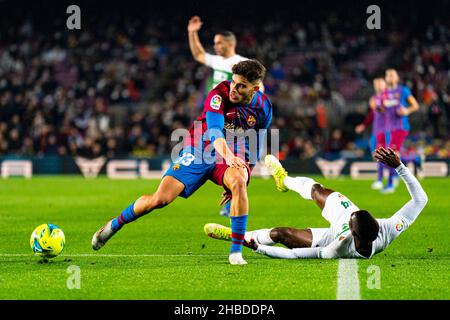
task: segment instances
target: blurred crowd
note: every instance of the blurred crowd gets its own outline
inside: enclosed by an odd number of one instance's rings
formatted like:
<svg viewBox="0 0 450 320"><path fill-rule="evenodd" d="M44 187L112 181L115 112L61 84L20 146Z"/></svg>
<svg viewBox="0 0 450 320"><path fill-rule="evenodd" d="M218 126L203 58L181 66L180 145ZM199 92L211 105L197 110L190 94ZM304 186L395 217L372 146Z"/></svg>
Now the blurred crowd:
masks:
<svg viewBox="0 0 450 320"><path fill-rule="evenodd" d="M204 88L210 70L194 61L189 51L186 32L187 18L183 15L175 15L170 19L156 16L147 20L121 17L93 18L84 20L82 31L71 32L60 26L43 32L30 18L4 28L0 34L0 156L11 154L24 156L77 155L89 158L130 156L137 157L167 156L171 149L170 133L176 128L188 128L201 111ZM364 32L352 21L341 22L337 16L331 15L325 20L311 21L303 25L296 21L277 19L265 23L248 25L245 19L233 21L233 30L238 36L237 53L259 59L268 67L268 75L264 82L266 91L274 105L273 128L280 128L280 158L308 159L319 155L331 158L364 156L368 149L353 129L365 116L372 77L385 66L386 61L379 61L374 71L364 62L363 57L374 50L385 52L390 61L395 61L404 83L410 87L421 105L420 126L413 128L414 145L425 144L427 156L450 157L450 100L449 93L450 63L450 29L445 24L433 23L418 34L391 32ZM211 23L199 33L205 48L211 53L214 32L221 30L221 25ZM345 96L340 91L355 80L361 85ZM357 100L366 107L354 110L348 107ZM358 95L360 87L366 94Z"/></svg>

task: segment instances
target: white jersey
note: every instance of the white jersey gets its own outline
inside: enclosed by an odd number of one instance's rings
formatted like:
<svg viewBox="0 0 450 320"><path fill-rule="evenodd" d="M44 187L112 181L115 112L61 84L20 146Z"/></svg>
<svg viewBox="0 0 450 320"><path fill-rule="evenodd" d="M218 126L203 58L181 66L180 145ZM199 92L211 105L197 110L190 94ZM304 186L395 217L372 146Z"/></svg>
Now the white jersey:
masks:
<svg viewBox="0 0 450 320"><path fill-rule="evenodd" d="M248 58L241 56L237 54L228 58L224 58L223 56L217 55L213 55L205 52L205 64L213 69L212 81L208 87L208 92L214 88L218 84L226 80L231 80L232 74L232 69L233 65L240 62L248 59Z"/></svg>
<svg viewBox="0 0 450 320"><path fill-rule="evenodd" d="M355 206L344 196L336 192L329 195L324 208L322 214L331 224L330 228L323 228L311 229L313 236L313 243L311 248L305 248L289 249L260 245L256 251L273 257L284 258L322 258L326 259L335 258L369 258L359 254L356 250L354 241L348 226L351 213L360 209ZM372 251L370 257L382 251L414 222L428 201L427 196L420 184L407 167L402 164L395 169L405 183L412 199L391 217L387 219L377 219L379 226L379 231L378 236L372 244Z"/></svg>

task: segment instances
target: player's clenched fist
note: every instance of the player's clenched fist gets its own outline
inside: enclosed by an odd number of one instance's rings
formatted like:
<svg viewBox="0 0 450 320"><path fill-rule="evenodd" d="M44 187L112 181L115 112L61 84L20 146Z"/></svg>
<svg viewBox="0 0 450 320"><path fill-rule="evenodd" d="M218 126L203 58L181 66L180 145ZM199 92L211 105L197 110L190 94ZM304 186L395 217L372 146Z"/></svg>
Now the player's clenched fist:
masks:
<svg viewBox="0 0 450 320"><path fill-rule="evenodd" d="M199 31L203 23L200 18L201 17L195 16L194 16L189 20L188 27L189 28L187 28L189 32L194 32Z"/></svg>

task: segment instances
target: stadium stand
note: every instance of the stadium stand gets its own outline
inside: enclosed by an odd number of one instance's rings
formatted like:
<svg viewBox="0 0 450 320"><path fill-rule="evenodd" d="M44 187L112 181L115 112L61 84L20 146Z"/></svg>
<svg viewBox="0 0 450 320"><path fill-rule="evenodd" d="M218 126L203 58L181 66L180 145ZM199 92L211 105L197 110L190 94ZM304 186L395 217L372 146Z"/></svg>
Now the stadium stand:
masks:
<svg viewBox="0 0 450 320"><path fill-rule="evenodd" d="M189 52L185 26L189 17L185 14L174 14L169 18L156 12L144 17L135 13L110 12L102 15L96 13L83 19L83 29L77 32L64 30L64 19L50 19L44 25L19 14L20 19L1 19L0 48L0 155L35 156L81 156L86 158L131 156L149 158L169 155L171 148L170 133L177 128L186 128L201 110L204 86L210 70L193 60ZM364 117L371 92L371 79L389 66L397 67L404 83L410 87L420 103L421 110L412 116L412 132L408 145L412 149L422 146L428 158L450 158L450 28L446 22L421 23L408 31L402 31L401 23L389 16L385 19L391 28L381 33L361 29L359 20L337 14L324 17L317 13L307 20L288 13L277 15L277 19L269 20L261 27L256 23L249 23L245 17L236 16L231 27L238 36L238 53L261 60L269 70L264 86L275 107L273 128L291 128L281 131L280 159L307 159L319 156L333 159L343 157L360 158L368 155L367 136L357 136L353 129ZM201 32L201 38L208 51L212 51L211 42L215 31L230 27L225 18L206 16L207 24ZM411 15L401 17L407 21L415 16Z"/></svg>

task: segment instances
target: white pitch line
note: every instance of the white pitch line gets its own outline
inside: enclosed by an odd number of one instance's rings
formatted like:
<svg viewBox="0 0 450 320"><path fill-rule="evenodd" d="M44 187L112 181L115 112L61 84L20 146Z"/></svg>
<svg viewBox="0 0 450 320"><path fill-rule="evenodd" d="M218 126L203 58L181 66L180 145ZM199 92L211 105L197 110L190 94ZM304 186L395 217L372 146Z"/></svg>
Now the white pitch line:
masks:
<svg viewBox="0 0 450 320"><path fill-rule="evenodd" d="M358 259L340 259L338 267L338 280L336 300L360 300L360 289L358 271Z"/></svg>
<svg viewBox="0 0 450 320"><path fill-rule="evenodd" d="M60 257L139 257L137 258L144 257L213 257L217 256L224 257L228 255L222 254L61 254ZM34 257L34 254L16 254L0 253L0 257Z"/></svg>

